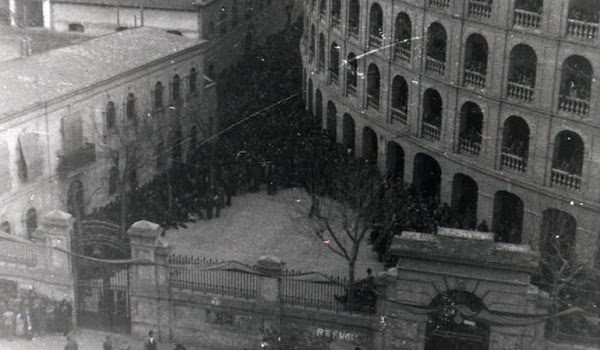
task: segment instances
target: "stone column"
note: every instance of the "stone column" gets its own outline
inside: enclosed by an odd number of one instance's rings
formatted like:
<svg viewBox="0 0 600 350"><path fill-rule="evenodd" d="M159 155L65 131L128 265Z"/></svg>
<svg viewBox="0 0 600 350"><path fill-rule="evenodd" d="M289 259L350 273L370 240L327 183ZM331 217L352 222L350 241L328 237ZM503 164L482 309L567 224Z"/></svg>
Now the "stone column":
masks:
<svg viewBox="0 0 600 350"><path fill-rule="evenodd" d="M149 330L153 330L161 343L170 339L170 314L167 260L172 248L158 238L164 230L157 224L146 221L138 221L132 225L128 232L130 240L132 259L135 261L130 268L130 297L132 334L140 338L146 337Z"/></svg>
<svg viewBox="0 0 600 350"><path fill-rule="evenodd" d="M278 277L281 275L285 263L278 258L273 256L261 256L258 261L257 270L264 275L259 278L257 301L257 314L263 315L262 327L266 329L275 329L280 330L280 321L281 317L280 310L280 295L279 291L280 287L280 281Z"/></svg>

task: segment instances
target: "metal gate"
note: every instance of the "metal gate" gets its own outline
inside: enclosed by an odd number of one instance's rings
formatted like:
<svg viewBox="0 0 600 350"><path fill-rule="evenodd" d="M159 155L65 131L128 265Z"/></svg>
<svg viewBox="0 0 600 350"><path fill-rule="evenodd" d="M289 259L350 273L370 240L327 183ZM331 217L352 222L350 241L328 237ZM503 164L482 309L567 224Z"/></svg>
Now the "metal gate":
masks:
<svg viewBox="0 0 600 350"><path fill-rule="evenodd" d="M130 334L131 330L129 284L129 264L115 264L94 262L93 274L87 268L79 271L79 278L77 282L77 315L79 327L111 332Z"/></svg>

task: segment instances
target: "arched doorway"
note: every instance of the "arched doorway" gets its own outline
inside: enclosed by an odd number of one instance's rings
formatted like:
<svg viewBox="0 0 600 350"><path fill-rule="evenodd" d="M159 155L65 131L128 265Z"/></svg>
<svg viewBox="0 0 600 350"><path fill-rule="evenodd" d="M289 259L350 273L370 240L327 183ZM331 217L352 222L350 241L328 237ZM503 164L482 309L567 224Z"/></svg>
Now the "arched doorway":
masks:
<svg viewBox="0 0 600 350"><path fill-rule="evenodd" d="M404 151L401 146L394 142L389 141L387 149L387 171L388 177L394 179L399 183L403 183L404 167Z"/></svg>
<svg viewBox="0 0 600 350"><path fill-rule="evenodd" d="M426 331L426 341L425 350L487 350L489 346L489 326L485 324L471 320L466 320L463 314L459 312L459 308L465 307L476 313L480 312L485 306L481 299L474 294L458 290L452 290L443 293L434 298L430 305L437 310L429 314Z"/></svg>
<svg viewBox="0 0 600 350"><path fill-rule="evenodd" d="M413 184L416 189L423 197L423 198L439 200L441 185L441 169L437 161L430 156L422 153L415 155L413 177Z"/></svg>
<svg viewBox="0 0 600 350"><path fill-rule="evenodd" d="M515 243L519 244L521 241L524 210L523 202L519 197L512 193L504 191L499 191L495 194L494 203L492 231L495 233L495 240L500 242Z"/></svg>
<svg viewBox="0 0 600 350"><path fill-rule="evenodd" d="M354 154L355 150L355 124L352 116L346 113L343 117L343 133L342 138L343 144L350 154Z"/></svg>
<svg viewBox="0 0 600 350"><path fill-rule="evenodd" d="M337 142L337 111L335 105L331 100L327 104L327 112L326 121L327 133L329 137L333 143Z"/></svg>
<svg viewBox="0 0 600 350"><path fill-rule="evenodd" d="M362 157L372 165L377 165L378 149L377 140L377 136L375 132L369 127L365 127L363 130L363 138Z"/></svg>
<svg viewBox="0 0 600 350"><path fill-rule="evenodd" d="M478 187L475 181L470 177L463 174L456 174L453 179L452 198L452 208L459 222L460 228L465 229L475 229L477 221L477 211Z"/></svg>

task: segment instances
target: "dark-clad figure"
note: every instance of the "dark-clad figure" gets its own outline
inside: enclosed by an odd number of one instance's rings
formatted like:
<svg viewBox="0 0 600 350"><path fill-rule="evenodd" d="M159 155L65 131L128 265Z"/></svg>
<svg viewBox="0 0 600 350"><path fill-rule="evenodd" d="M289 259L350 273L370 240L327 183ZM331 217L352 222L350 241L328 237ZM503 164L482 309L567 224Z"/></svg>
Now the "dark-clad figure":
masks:
<svg viewBox="0 0 600 350"><path fill-rule="evenodd" d="M148 338L145 340L144 345L144 350L157 350L158 348L157 340L154 338L154 334L152 330L151 329L148 333Z"/></svg>
<svg viewBox="0 0 600 350"><path fill-rule="evenodd" d="M67 338L67 342L64 348L64 350L78 350L78 345L76 341L74 340L72 335L68 335Z"/></svg>
<svg viewBox="0 0 600 350"><path fill-rule="evenodd" d="M63 299L60 305L60 309L59 311L62 330L63 335L65 335L69 334L72 329L72 307L70 303L65 299Z"/></svg>
<svg viewBox="0 0 600 350"><path fill-rule="evenodd" d="M111 335L107 335L104 342L103 343L103 350L113 350L112 340L110 336Z"/></svg>

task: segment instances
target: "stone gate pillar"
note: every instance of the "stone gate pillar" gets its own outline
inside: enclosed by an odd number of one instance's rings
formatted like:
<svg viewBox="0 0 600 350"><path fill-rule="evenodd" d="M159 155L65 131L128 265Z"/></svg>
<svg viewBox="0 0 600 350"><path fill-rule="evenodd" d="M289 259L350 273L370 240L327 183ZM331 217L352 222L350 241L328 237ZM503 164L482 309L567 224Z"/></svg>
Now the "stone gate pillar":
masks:
<svg viewBox="0 0 600 350"><path fill-rule="evenodd" d="M263 274L259 279L257 302L257 306L260 314L270 316L264 316L262 322L262 327L266 329L275 329L280 330L281 326L280 322L281 318L280 308L279 277L283 270L284 263L279 258L272 256L261 256L258 261L257 268L258 272Z"/></svg>
<svg viewBox="0 0 600 350"><path fill-rule="evenodd" d="M138 221L132 225L128 232L130 238L131 254L133 262L130 268L130 294L131 328L132 334L137 337L142 338L146 336L149 330L153 330L159 341L168 341L170 337L170 316L167 260L172 248L158 238L163 231L159 225L148 221Z"/></svg>

